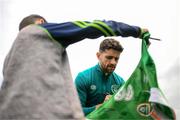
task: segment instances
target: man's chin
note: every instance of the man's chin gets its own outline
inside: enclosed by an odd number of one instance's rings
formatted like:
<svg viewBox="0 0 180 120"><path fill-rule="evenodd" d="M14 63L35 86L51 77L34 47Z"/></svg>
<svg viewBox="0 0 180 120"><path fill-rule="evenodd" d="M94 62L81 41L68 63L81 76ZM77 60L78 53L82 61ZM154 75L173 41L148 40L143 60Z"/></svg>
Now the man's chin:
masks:
<svg viewBox="0 0 180 120"><path fill-rule="evenodd" d="M108 70L107 73L110 74L115 71L113 70Z"/></svg>

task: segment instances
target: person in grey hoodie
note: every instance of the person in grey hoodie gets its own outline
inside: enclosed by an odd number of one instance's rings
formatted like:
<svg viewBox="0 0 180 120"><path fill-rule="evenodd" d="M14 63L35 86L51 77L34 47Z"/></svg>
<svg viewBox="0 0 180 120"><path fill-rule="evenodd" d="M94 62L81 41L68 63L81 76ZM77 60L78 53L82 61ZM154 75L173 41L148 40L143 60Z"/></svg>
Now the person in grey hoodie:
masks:
<svg viewBox="0 0 180 120"><path fill-rule="evenodd" d="M83 114L76 90L73 82L66 50L67 47L72 44L78 42L87 38L95 39L101 36L118 36L127 37L131 36L137 38L141 38L142 34L148 30L136 26L132 26L121 22L112 21L104 21L96 20L92 22L84 21L79 21L60 23L50 23L45 20L42 16L33 14L24 18L20 23L19 28L19 32L13 44L11 49L6 57L4 64L3 73L4 80L2 86L0 93L0 120L8 120L12 119L21 120L28 120L32 119L41 120L59 120L63 119L80 120L85 119Z"/></svg>

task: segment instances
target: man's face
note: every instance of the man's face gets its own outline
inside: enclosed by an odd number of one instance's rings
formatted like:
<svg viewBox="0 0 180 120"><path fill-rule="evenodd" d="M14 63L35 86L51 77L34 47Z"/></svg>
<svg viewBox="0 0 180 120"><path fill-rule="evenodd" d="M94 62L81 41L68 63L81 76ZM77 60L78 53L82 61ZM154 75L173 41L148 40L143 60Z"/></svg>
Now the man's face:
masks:
<svg viewBox="0 0 180 120"><path fill-rule="evenodd" d="M100 65L102 70L106 73L112 73L115 69L119 59L120 55L121 52L117 51L113 49L108 49L110 50L106 50L102 52L98 52L97 55L97 57L99 60Z"/></svg>

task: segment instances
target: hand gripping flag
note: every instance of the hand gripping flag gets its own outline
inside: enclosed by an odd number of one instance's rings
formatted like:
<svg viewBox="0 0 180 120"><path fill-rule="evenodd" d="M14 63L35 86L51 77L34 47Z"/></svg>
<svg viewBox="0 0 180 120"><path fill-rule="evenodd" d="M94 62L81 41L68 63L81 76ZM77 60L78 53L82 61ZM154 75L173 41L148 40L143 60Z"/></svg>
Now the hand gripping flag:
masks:
<svg viewBox="0 0 180 120"><path fill-rule="evenodd" d="M111 99L103 103L103 105L96 110L90 113L87 117L87 119L94 120L175 120L175 114L173 110L167 103L167 101L165 97L160 89L158 85L156 73L156 69L153 60L148 52L147 47L147 42L150 36L149 32L144 36L142 41L141 58L136 68L130 77L126 82L111 98Z"/></svg>

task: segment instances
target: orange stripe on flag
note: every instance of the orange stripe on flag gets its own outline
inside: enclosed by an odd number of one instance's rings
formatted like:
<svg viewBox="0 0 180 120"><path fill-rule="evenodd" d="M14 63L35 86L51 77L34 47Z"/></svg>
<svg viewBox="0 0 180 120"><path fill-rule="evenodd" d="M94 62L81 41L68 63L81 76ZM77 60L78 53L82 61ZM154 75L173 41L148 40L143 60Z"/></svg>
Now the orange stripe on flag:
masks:
<svg viewBox="0 0 180 120"><path fill-rule="evenodd" d="M161 118L155 113L157 112L152 112L151 116L156 120L161 120Z"/></svg>

